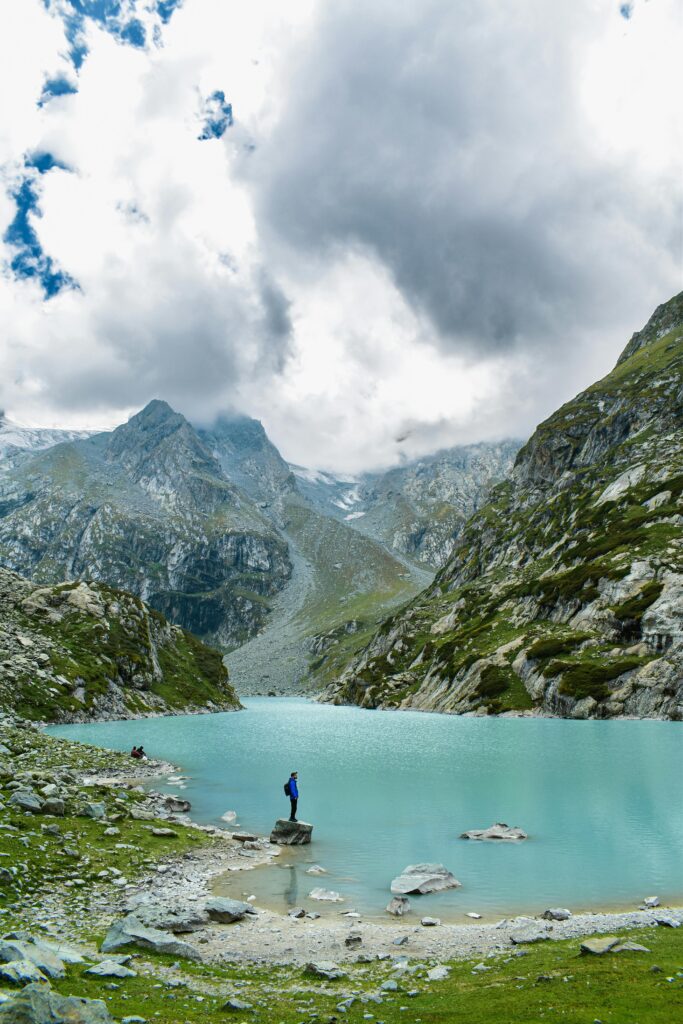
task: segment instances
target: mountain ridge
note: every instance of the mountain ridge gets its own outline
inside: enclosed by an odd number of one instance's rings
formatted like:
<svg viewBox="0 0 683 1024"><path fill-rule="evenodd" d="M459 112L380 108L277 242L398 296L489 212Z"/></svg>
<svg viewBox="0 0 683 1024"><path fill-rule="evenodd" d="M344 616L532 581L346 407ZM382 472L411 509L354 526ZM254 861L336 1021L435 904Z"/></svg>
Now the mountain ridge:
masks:
<svg viewBox="0 0 683 1024"><path fill-rule="evenodd" d="M323 697L333 702L465 713L543 713L577 717L683 717L683 570L681 489L683 485L683 294L658 307L648 324L632 338L613 370L542 423L517 456L511 479L495 488L491 500L468 522L450 557L431 586L404 610L384 623Z"/></svg>

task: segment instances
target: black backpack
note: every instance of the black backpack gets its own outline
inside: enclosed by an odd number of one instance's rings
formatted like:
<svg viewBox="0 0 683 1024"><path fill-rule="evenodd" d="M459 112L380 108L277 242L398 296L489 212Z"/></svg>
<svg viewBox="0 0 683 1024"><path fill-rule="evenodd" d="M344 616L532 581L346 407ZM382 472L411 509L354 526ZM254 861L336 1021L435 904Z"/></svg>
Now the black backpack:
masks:
<svg viewBox="0 0 683 1024"><path fill-rule="evenodd" d="M289 796L291 795L290 790L290 780L288 779L286 783L284 785L284 791L285 795Z"/></svg>

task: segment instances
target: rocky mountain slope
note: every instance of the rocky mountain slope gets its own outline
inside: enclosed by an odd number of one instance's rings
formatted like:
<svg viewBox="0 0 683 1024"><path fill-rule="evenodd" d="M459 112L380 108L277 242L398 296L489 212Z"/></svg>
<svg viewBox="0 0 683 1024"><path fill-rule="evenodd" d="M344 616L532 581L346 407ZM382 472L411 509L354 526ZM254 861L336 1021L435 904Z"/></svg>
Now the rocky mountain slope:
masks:
<svg viewBox="0 0 683 1024"><path fill-rule="evenodd" d="M285 585L291 570L286 544L253 501L227 478L220 465L190 424L163 402L155 401L115 431L61 444L32 456L0 478L0 563L40 582L52 583L80 578L102 581L138 595L177 624L224 645L237 643L256 632L266 618L268 599Z"/></svg>
<svg viewBox="0 0 683 1024"><path fill-rule="evenodd" d="M204 710L233 710L240 707L219 653L212 650L134 596L97 583L73 582L49 586L37 585L5 569L0 569L0 709L9 709L27 719L54 721L84 721L94 718L125 718L157 713Z"/></svg>
<svg viewBox="0 0 683 1024"><path fill-rule="evenodd" d="M486 500L493 486L508 476L521 442L506 440L450 448L383 472L368 473L354 479L339 479L330 474L292 467L300 490L319 511L348 523L357 530L379 541L392 550L433 568L438 568L447 560L466 521Z"/></svg>
<svg viewBox="0 0 683 1024"><path fill-rule="evenodd" d="M89 437L92 431L59 429L32 427L17 423L7 418L4 412L0 409L0 474L12 468L28 457L33 452L43 450L60 443Z"/></svg>
<svg viewBox="0 0 683 1024"><path fill-rule="evenodd" d="M627 716L683 719L683 346L683 293L657 309L645 328L633 336L613 372L562 407L539 427L517 457L512 479L496 488L489 503L470 520L434 584L398 614L386 620L362 652L326 693L327 700L358 703L368 707L405 707L459 713L545 713L580 718Z"/></svg>

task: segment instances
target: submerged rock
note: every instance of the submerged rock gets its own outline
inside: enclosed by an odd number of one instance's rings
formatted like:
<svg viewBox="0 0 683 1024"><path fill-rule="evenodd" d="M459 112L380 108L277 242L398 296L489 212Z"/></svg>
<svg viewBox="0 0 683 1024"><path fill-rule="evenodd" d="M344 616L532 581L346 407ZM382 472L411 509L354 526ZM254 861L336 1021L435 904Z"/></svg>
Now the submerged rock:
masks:
<svg viewBox="0 0 683 1024"><path fill-rule="evenodd" d="M494 825L482 830L471 830L463 832L460 837L464 839L502 841L520 841L528 838L528 834L518 827L511 827L504 823L495 823Z"/></svg>
<svg viewBox="0 0 683 1024"><path fill-rule="evenodd" d="M424 894L462 886L450 871L440 864L425 864L408 865L401 874L391 882L391 892L397 894Z"/></svg>
<svg viewBox="0 0 683 1024"><path fill-rule="evenodd" d="M338 902L343 902L343 898L340 893L333 890L318 887L311 890L309 894L310 898L321 901Z"/></svg>
<svg viewBox="0 0 683 1024"><path fill-rule="evenodd" d="M310 843L313 829L313 825L303 822L293 822L286 819L277 819L270 836L270 842L279 845L305 845Z"/></svg>

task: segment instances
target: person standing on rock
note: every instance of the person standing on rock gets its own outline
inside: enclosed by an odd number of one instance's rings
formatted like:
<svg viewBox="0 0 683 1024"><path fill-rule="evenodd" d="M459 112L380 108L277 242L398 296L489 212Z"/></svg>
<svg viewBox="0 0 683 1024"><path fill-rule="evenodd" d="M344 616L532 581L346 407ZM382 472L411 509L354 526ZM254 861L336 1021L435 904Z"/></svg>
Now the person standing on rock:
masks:
<svg viewBox="0 0 683 1024"><path fill-rule="evenodd" d="M296 771L291 773L290 777L285 787L285 791L290 799L291 811L289 821L297 821L296 816L299 792L297 782L298 774Z"/></svg>

